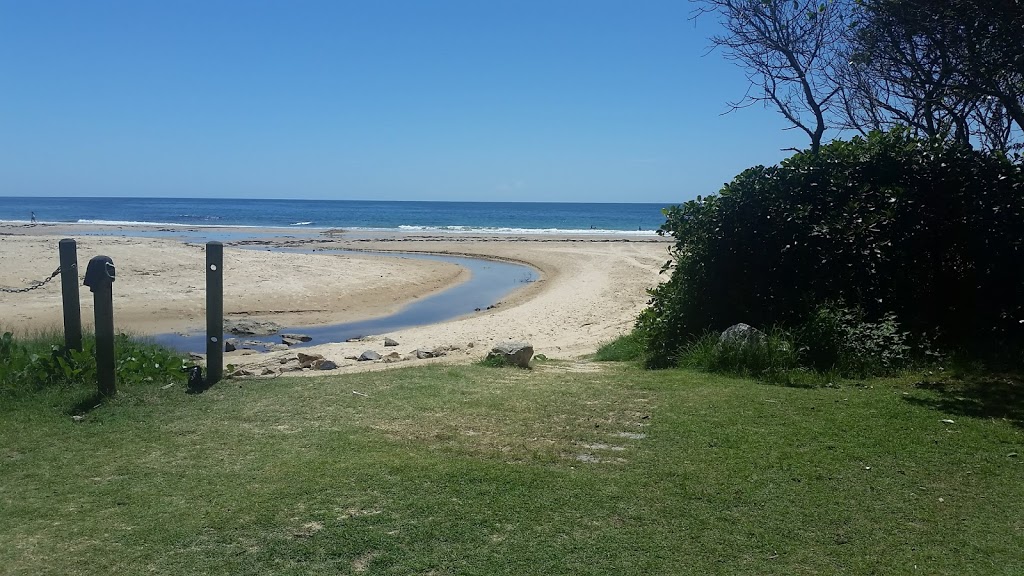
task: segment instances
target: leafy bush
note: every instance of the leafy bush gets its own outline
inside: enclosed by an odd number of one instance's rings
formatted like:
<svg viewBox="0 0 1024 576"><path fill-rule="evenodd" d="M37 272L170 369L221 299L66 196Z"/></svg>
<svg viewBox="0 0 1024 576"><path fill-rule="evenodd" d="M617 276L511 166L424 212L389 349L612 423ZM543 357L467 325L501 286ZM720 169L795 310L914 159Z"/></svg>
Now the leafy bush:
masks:
<svg viewBox="0 0 1024 576"><path fill-rule="evenodd" d="M953 143L919 140L896 130L823 146L818 154L798 153L777 166L748 168L717 194L665 209L666 221L659 232L675 237L670 280L652 290L650 304L637 321L650 368L676 365L686 344L708 331L719 331L738 322L794 330L812 320L823 303L842 301L859 315L859 322L884 325L893 313L915 344L928 335L940 348L980 351L1019 346L1024 340L1024 230L1024 169L998 154L984 153Z"/></svg>
<svg viewBox="0 0 1024 576"><path fill-rule="evenodd" d="M95 386L97 374L95 358L95 341L89 337L83 341L83 351L65 350L53 336L18 342L9 331L0 337L0 396L12 397L55 386ZM182 369L185 363L182 356L165 348L134 340L120 333L115 339L115 373L119 384L155 381L160 383L181 381L185 378Z"/></svg>
<svg viewBox="0 0 1024 576"><path fill-rule="evenodd" d="M908 365L910 361L910 348L907 344L907 334L901 330L895 316L890 313L877 322L866 322L862 310L852 310L833 303L828 303L819 307L811 318L801 327L800 340L803 359L812 367L820 371L834 371L845 377L864 377L876 375L888 375Z"/></svg>

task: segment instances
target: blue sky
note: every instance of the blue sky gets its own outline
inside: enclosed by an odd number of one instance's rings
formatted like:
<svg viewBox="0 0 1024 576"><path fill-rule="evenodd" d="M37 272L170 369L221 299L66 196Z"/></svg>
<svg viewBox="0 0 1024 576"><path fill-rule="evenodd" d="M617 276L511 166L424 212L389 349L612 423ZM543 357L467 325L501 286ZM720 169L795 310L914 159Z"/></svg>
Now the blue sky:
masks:
<svg viewBox="0 0 1024 576"><path fill-rule="evenodd" d="M200 1L0 0L0 196L125 196L310 198L314 199L677 202L713 192L747 166L776 163L787 155L781 148L807 145L800 132L788 131L776 112L757 107L722 116L727 101L741 97L747 86L742 70L715 53L704 56L716 24L708 18L692 22L686 1L530 0Z"/></svg>

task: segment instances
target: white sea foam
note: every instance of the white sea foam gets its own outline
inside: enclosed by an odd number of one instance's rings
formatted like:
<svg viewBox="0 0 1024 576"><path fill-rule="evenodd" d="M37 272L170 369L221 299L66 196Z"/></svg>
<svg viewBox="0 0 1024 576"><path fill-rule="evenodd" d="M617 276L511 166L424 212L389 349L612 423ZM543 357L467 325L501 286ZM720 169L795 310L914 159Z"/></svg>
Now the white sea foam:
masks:
<svg viewBox="0 0 1024 576"><path fill-rule="evenodd" d="M621 236L656 237L656 231L652 230L573 229L547 228L494 227L459 225L441 226L401 225L396 228L374 227L331 226L321 225L312 227L313 221L296 222L286 225L276 225L205 224L141 221L130 221L91 219L79 219L74 223L83 225L157 227L178 228L263 229L284 228L296 226L304 226L306 230L325 230L342 227L351 232L369 232L382 233L398 231L403 232L413 232L463 234L528 235ZM29 221L15 220L6 220L2 222L23 224ZM65 224L61 222L44 222L40 220L39 224Z"/></svg>
<svg viewBox="0 0 1024 576"><path fill-rule="evenodd" d="M247 225L202 224L167 223L163 222L133 221L80 219L75 222L78 224L101 225L116 226L152 226L171 227L194 228L258 228L261 226Z"/></svg>
<svg viewBox="0 0 1024 576"><path fill-rule="evenodd" d="M591 229L529 228L501 227L445 226L429 226L401 225L397 228L402 231L435 232L462 233L493 234L511 235L516 234L565 235L595 235L636 236L656 236L656 230L634 230Z"/></svg>

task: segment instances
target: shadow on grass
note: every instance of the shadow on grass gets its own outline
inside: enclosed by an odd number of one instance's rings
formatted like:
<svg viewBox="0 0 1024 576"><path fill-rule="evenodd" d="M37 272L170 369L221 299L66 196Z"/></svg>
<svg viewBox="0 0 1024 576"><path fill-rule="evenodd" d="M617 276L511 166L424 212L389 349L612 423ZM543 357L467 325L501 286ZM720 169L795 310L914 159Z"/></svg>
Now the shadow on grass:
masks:
<svg viewBox="0 0 1024 576"><path fill-rule="evenodd" d="M97 391L83 398L74 404L69 408L68 413L73 416L83 416L95 409L101 407L104 403L110 401L109 397Z"/></svg>
<svg viewBox="0 0 1024 576"><path fill-rule="evenodd" d="M934 395L926 398L914 397L905 397L906 402L952 414L971 417L1005 419L1011 421L1016 426L1024 428L1024 378L1020 375L989 374L989 375L968 376L959 381L922 381L915 384L917 388L932 391Z"/></svg>

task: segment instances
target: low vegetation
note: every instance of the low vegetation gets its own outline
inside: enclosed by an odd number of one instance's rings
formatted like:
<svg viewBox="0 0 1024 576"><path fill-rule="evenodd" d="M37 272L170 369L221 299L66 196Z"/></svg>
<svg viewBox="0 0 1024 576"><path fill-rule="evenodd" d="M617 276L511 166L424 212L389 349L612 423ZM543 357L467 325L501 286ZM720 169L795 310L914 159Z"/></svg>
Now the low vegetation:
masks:
<svg viewBox="0 0 1024 576"><path fill-rule="evenodd" d="M84 338L82 350L65 350L63 335L56 332L41 333L29 338L16 339L11 332L4 332L0 337L0 401L5 401L50 388L62 388L71 389L95 387L96 378L95 339L91 337ZM119 384L124 383L147 382L164 384L184 381L183 368L186 364L184 358L166 349L121 334L115 337L115 370Z"/></svg>
<svg viewBox="0 0 1024 576"><path fill-rule="evenodd" d="M0 415L0 563L7 574L205 573L210 574L752 574L837 573L1020 574L1024 566L1019 550L1019 521L1006 507L1024 499L1021 452L1024 445L1022 402L988 397L952 373L929 379L873 380L824 388L790 388L678 369L652 373L629 364L547 361L529 371L470 366L432 366L328 377L227 380L200 395L186 395L183 384L127 383L115 398L76 420L68 413L85 389L50 387L3 404Z"/></svg>

